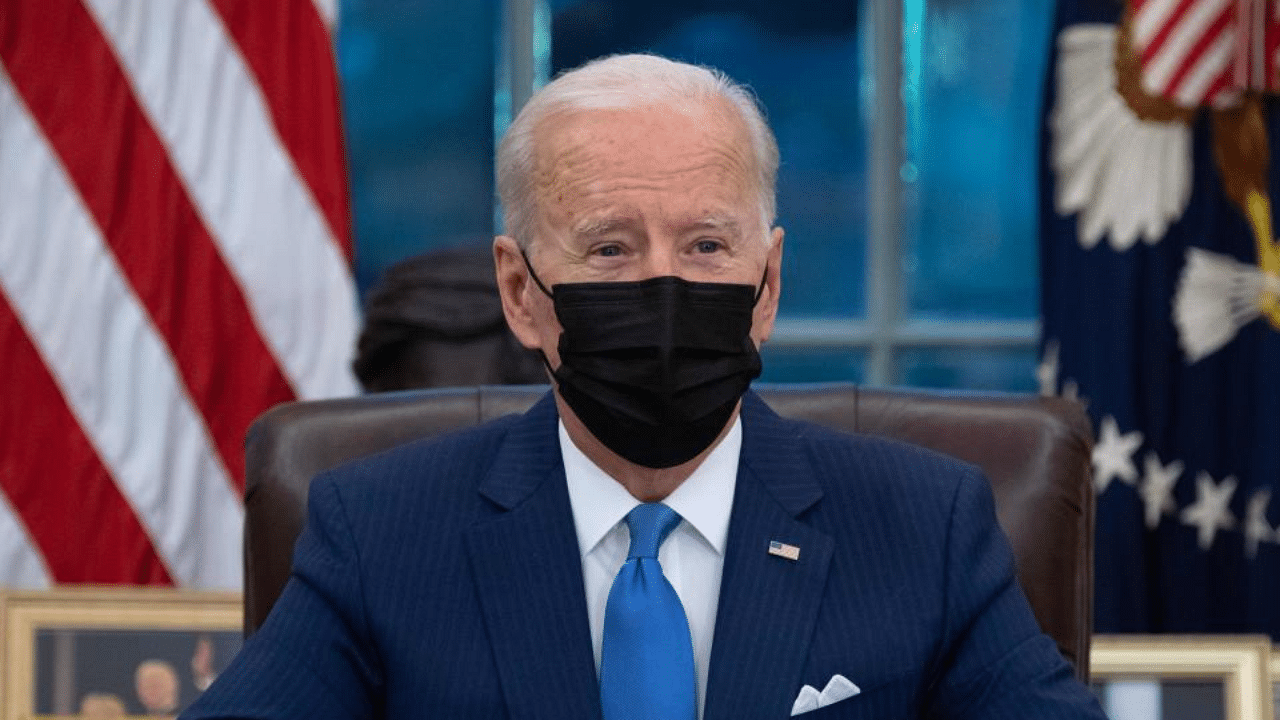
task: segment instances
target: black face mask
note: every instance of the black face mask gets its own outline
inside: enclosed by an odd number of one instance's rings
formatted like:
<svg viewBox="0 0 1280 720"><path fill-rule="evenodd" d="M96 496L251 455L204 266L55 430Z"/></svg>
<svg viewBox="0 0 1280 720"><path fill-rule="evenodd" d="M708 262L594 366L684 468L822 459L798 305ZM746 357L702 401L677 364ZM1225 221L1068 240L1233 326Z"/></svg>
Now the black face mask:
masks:
<svg viewBox="0 0 1280 720"><path fill-rule="evenodd" d="M557 284L548 292L525 257L526 265L539 288L553 300L555 313L563 329L558 345L560 367L551 370L564 400L592 434L614 453L642 467L667 468L689 461L710 446L724 428L740 398L761 371L761 360L750 334L754 306L763 290L764 278L758 290L749 285L693 282L670 276L639 281Z"/></svg>

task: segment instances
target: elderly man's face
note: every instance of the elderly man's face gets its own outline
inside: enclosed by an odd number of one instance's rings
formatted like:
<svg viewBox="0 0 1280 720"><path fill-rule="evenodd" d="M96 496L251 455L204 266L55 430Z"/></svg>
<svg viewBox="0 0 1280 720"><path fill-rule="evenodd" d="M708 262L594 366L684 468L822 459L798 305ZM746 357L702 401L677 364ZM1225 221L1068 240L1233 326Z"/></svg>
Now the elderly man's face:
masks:
<svg viewBox="0 0 1280 720"><path fill-rule="evenodd" d="M758 345L769 336L776 311L782 230L768 230L753 179L756 171L746 128L728 105L682 112L665 107L580 112L552 118L539 129L539 159L535 179L539 201L538 223L527 253L535 270L548 288L558 283L630 281L660 276L676 276L693 281L758 285L764 278L766 286L754 311L752 337ZM558 366L557 345L561 330L550 301L529 278L512 238L499 238L496 249L500 287L512 330L526 346L542 349L553 367Z"/></svg>

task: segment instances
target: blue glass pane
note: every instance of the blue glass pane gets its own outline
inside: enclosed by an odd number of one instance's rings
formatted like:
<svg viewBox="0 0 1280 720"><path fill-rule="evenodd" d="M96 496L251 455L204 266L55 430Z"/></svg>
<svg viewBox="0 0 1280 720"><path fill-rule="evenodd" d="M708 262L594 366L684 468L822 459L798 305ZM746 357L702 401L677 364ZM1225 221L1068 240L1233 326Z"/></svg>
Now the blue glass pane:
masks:
<svg viewBox="0 0 1280 720"><path fill-rule="evenodd" d="M779 222L787 231L783 272L782 314L858 317L864 313L863 282L866 229L866 123L859 89L865 74L859 43L857 3L825 0L757 0L731 4L706 0L561 0L552 4L552 71L575 67L590 59L611 53L650 51L678 59L719 68L737 80L749 84L761 99L779 142L782 158L779 176Z"/></svg>
<svg viewBox="0 0 1280 720"><path fill-rule="evenodd" d="M952 317L1034 318L1037 313L1036 184L1041 97L1053 3L1018 0L905 0L903 97L906 106L907 160L903 167L905 224L910 255L907 260L909 305L913 314Z"/></svg>
<svg viewBox="0 0 1280 720"><path fill-rule="evenodd" d="M896 384L919 387L1020 392L1039 392L1034 371L1038 361L1034 347L1022 348L965 348L957 349L925 348L902 351L896 359L901 375Z"/></svg>
<svg viewBox="0 0 1280 720"><path fill-rule="evenodd" d="M341 0L337 49L346 127L356 243L357 281L363 293L387 266L403 258L433 248L469 244L488 244L492 242L493 198L493 104L496 4L487 2L449 2L445 0Z"/></svg>
<svg viewBox="0 0 1280 720"><path fill-rule="evenodd" d="M1126 718L1153 718L1157 720L1223 720L1226 714L1225 682L1190 679L1146 679L1141 677L1109 680L1100 680L1095 676L1089 687L1098 699L1107 717L1119 720ZM1280 699L1275 704L1280 707Z"/></svg>
<svg viewBox="0 0 1280 720"><path fill-rule="evenodd" d="M828 382L839 381L864 382L866 363L865 351L849 349L819 348L775 347L766 344L762 351L763 372L760 381L765 382Z"/></svg>

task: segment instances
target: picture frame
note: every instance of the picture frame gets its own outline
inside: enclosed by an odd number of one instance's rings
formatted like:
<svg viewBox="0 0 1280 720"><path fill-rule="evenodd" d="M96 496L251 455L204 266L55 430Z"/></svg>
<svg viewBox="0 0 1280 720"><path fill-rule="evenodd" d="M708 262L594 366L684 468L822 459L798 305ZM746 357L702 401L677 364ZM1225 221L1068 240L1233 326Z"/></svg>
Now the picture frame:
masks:
<svg viewBox="0 0 1280 720"><path fill-rule="evenodd" d="M1270 660L1270 670L1269 674L1272 691L1273 704L1274 710L1274 717L1280 720L1280 645L1275 645L1272 649Z"/></svg>
<svg viewBox="0 0 1280 720"><path fill-rule="evenodd" d="M1188 682L1205 687L1221 686L1222 717L1226 720L1271 720L1273 716L1273 666L1270 637L1263 635L1097 635L1093 637L1090 658L1090 672L1096 686L1111 682L1147 681L1156 692L1164 692L1165 685Z"/></svg>
<svg viewBox="0 0 1280 720"><path fill-rule="evenodd" d="M123 717L149 714L175 716L205 688L238 650L242 640L242 596L237 592L213 592L131 587L90 587L41 591L14 591L0 594L0 720L39 720L70 717Z"/></svg>

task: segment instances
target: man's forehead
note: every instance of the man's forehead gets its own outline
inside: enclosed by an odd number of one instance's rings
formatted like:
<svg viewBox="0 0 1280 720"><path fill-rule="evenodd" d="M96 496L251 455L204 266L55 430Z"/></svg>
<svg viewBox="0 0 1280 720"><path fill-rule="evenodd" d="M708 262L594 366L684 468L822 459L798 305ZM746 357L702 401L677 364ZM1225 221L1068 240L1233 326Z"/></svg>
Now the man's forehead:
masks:
<svg viewBox="0 0 1280 720"><path fill-rule="evenodd" d="M754 164L748 139L721 123L678 115L664 115L658 112L632 113L621 111L586 111L550 124L535 145L535 168L532 180L541 190L554 193L543 199L554 201L570 187L577 192L593 190L598 181L607 182L624 177L657 182L673 179L681 173L702 172L717 175L711 182L718 185L737 186L750 182Z"/></svg>
<svg viewBox="0 0 1280 720"><path fill-rule="evenodd" d="M643 216L682 233L699 227L727 232L756 224L759 205L756 162L747 126L735 109L718 104L683 103L686 107L674 109L663 105L566 111L545 117L534 142L535 159L532 186L541 219L579 236L598 236L628 229ZM615 194L635 189L660 202L643 212L628 205L629 196Z"/></svg>

